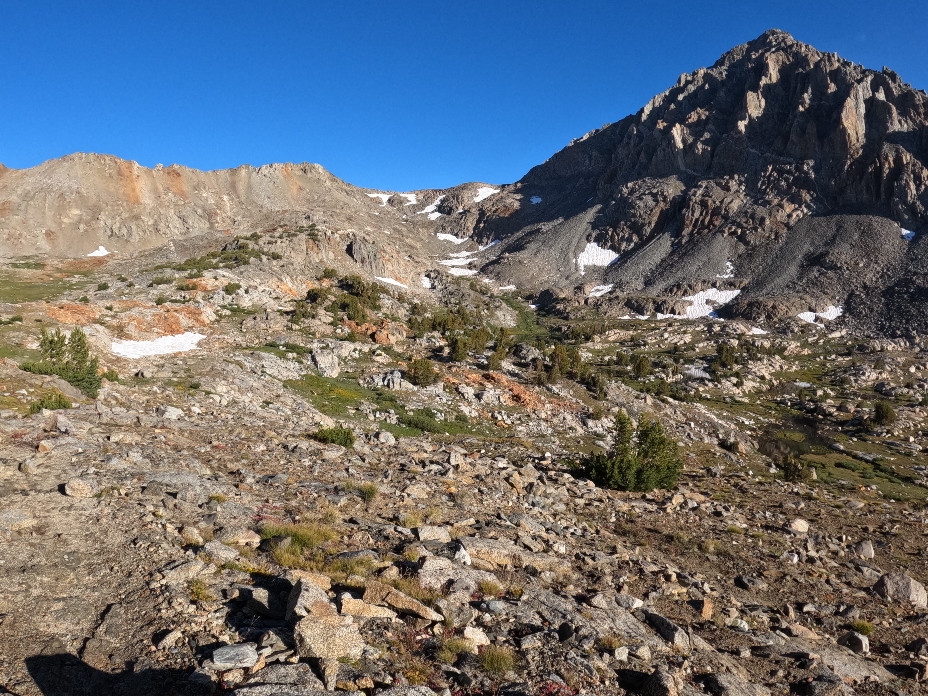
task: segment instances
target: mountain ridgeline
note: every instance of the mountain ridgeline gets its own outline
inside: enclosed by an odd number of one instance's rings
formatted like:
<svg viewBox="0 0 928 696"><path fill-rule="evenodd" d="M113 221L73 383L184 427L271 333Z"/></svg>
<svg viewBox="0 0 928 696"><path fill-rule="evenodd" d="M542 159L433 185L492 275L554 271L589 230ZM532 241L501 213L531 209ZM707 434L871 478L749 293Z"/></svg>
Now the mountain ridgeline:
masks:
<svg viewBox="0 0 928 696"><path fill-rule="evenodd" d="M247 232L276 223L315 223L352 232L377 259L376 269L421 289L414 275L437 268L438 234L472 238L480 246L498 243L474 256L470 268L491 280L566 307L594 304L603 315L685 315L686 298L703 291L717 291L712 308L720 317L744 319L764 328L804 313L843 309L842 323L851 331L897 335L928 332L928 241L928 97L887 68L876 72L804 44L773 29L723 55L714 65L685 75L633 115L584 135L512 184L489 190L472 184L405 194L375 194L341 181L317 165L273 165L205 173L177 166L149 169L107 156L77 154L27 170L0 169L0 256L85 254L101 243L126 255L190 237Z"/></svg>

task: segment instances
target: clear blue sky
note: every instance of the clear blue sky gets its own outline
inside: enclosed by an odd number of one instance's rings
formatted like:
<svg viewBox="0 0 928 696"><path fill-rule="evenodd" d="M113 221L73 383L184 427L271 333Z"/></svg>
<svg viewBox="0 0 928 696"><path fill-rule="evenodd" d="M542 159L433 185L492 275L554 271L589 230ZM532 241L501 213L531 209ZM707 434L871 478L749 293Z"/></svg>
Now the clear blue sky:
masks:
<svg viewBox="0 0 928 696"><path fill-rule="evenodd" d="M928 88L928 8L923 0L766 0L665 0L661 3L587 0L483 2L252 0L176 0L65 1L4 2L0 14L2 57L0 100L0 162L17 169L77 151L106 152L147 165L178 163L204 170L281 161L315 161L350 183L389 191L448 186L467 181L512 182L582 133L637 111L650 97L672 85L679 74L712 64L724 51L773 27L788 31L798 39L872 68L891 67L915 87Z"/></svg>

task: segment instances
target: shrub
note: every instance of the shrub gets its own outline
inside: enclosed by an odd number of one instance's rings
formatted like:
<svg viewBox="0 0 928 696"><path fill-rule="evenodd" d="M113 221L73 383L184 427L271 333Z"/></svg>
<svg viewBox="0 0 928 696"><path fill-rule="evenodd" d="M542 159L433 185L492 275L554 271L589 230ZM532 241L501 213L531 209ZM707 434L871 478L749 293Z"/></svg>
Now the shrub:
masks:
<svg viewBox="0 0 928 696"><path fill-rule="evenodd" d="M336 269L328 267L323 269L322 277L326 279L334 279L338 277L338 273Z"/></svg>
<svg viewBox="0 0 928 696"><path fill-rule="evenodd" d="M151 284L155 286L171 284L172 280L171 278L164 276L160 276L152 278Z"/></svg>
<svg viewBox="0 0 928 696"><path fill-rule="evenodd" d="M445 432L447 428L443 427L438 421L424 414L417 413L405 414L399 416L399 422L406 427L413 428L426 432L441 434Z"/></svg>
<svg viewBox="0 0 928 696"><path fill-rule="evenodd" d="M869 636L873 633L874 629L874 625L868 621L862 620L855 620L852 625L853 630L860 634L865 636Z"/></svg>
<svg viewBox="0 0 928 696"><path fill-rule="evenodd" d="M875 424L882 426L887 426L893 424L896 419L896 415L891 403L884 401L880 401L875 404L874 415L873 419Z"/></svg>
<svg viewBox="0 0 928 696"><path fill-rule="evenodd" d="M378 486L373 483L364 483L359 486L357 490L358 493L364 502L372 502L377 496L379 492Z"/></svg>
<svg viewBox="0 0 928 696"><path fill-rule="evenodd" d="M645 492L660 488L675 488L682 469L682 462L675 442L666 435L660 422L643 416L636 432L628 415L620 412L616 418L615 444L607 453L593 453L578 464L579 471L600 486L620 490Z"/></svg>
<svg viewBox="0 0 928 696"><path fill-rule="evenodd" d="M192 291L197 290L198 286L192 282L186 282L182 281L178 282L176 286L178 290L183 291Z"/></svg>
<svg viewBox="0 0 928 696"><path fill-rule="evenodd" d="M440 380L440 373L436 370L432 361L427 358L419 358L410 362L407 372L407 379L416 386L429 386Z"/></svg>
<svg viewBox="0 0 928 696"><path fill-rule="evenodd" d="M32 403L29 410L30 414L34 414L39 412L43 409L53 410L66 409L72 408L72 402L65 396L57 391L55 391L44 396Z"/></svg>
<svg viewBox="0 0 928 696"><path fill-rule="evenodd" d="M110 287L109 283L105 282L102 282L97 285L97 291L104 291L109 289Z"/></svg>
<svg viewBox="0 0 928 696"><path fill-rule="evenodd" d="M168 300L169 299L165 296L161 295L156 298L155 303L159 306L165 304Z"/></svg>
<svg viewBox="0 0 928 696"><path fill-rule="evenodd" d="M737 356L734 347L726 343L720 343L717 347L718 364L723 368L728 369L732 368L737 362Z"/></svg>
<svg viewBox="0 0 928 696"><path fill-rule="evenodd" d="M355 435L349 428L334 427L332 428L324 428L316 431L311 437L319 442L329 444L336 444L348 448L352 447L355 441Z"/></svg>
<svg viewBox="0 0 928 696"><path fill-rule="evenodd" d="M242 287L240 283L234 282L230 282L223 286L223 292L228 295L232 295L236 293Z"/></svg>
<svg viewBox="0 0 928 696"><path fill-rule="evenodd" d="M812 479L812 467L805 462L793 455L787 455L782 460L780 466L783 473L784 480L791 483L809 483Z"/></svg>
<svg viewBox="0 0 928 696"><path fill-rule="evenodd" d="M97 356L91 356L86 336L80 328L75 328L67 338L60 329L50 332L43 328L40 341L41 361L23 363L19 368L35 374L56 375L73 385L92 398L96 397L102 382L99 372L99 362Z"/></svg>
<svg viewBox="0 0 928 696"><path fill-rule="evenodd" d="M446 664L450 664L454 663L458 656L463 653L469 653L474 651L474 646L472 641L464 638L449 638L444 641L436 656L439 661Z"/></svg>
<svg viewBox="0 0 928 696"><path fill-rule="evenodd" d="M188 591L190 599L197 602L210 602L215 600L215 598L204 581L200 579L195 579L188 582Z"/></svg>
<svg viewBox="0 0 928 696"><path fill-rule="evenodd" d="M487 645L480 656L480 663L483 670L490 674L500 676L513 669L515 665L515 658L511 648L501 646Z"/></svg>

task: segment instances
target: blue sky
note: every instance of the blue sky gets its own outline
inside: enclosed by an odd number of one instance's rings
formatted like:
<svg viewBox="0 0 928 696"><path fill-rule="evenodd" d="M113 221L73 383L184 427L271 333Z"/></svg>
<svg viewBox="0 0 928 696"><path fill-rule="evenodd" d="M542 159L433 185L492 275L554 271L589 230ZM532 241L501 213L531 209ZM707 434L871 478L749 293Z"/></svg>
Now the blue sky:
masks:
<svg viewBox="0 0 928 696"><path fill-rule="evenodd" d="M712 64L723 52L775 26L818 48L877 69L887 64L916 87L928 89L928 13L923 0L764 1L668 0L658 3L589 0L485 2L250 0L78 2L6 2L0 10L0 38L3 48L0 99L0 162L20 169L79 150L109 153L147 165L179 163L204 170L281 161L315 161L352 184L387 190L445 187L466 181L509 183L583 133L636 111L652 96L673 84L679 74Z"/></svg>

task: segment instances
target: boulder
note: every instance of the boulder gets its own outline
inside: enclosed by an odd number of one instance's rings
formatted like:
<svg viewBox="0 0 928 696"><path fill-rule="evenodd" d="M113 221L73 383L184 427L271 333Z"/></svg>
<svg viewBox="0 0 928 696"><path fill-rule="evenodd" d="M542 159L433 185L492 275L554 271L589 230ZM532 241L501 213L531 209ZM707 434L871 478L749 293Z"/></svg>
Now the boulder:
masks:
<svg viewBox="0 0 928 696"><path fill-rule="evenodd" d="M918 608L928 607L928 595L924 586L904 573L885 574L879 578L873 589L882 597L887 600L912 605Z"/></svg>
<svg viewBox="0 0 928 696"><path fill-rule="evenodd" d="M300 657L337 660L341 658L360 659L364 649L364 643L357 626L350 617L332 614L324 616L307 615L294 626L294 639Z"/></svg>

